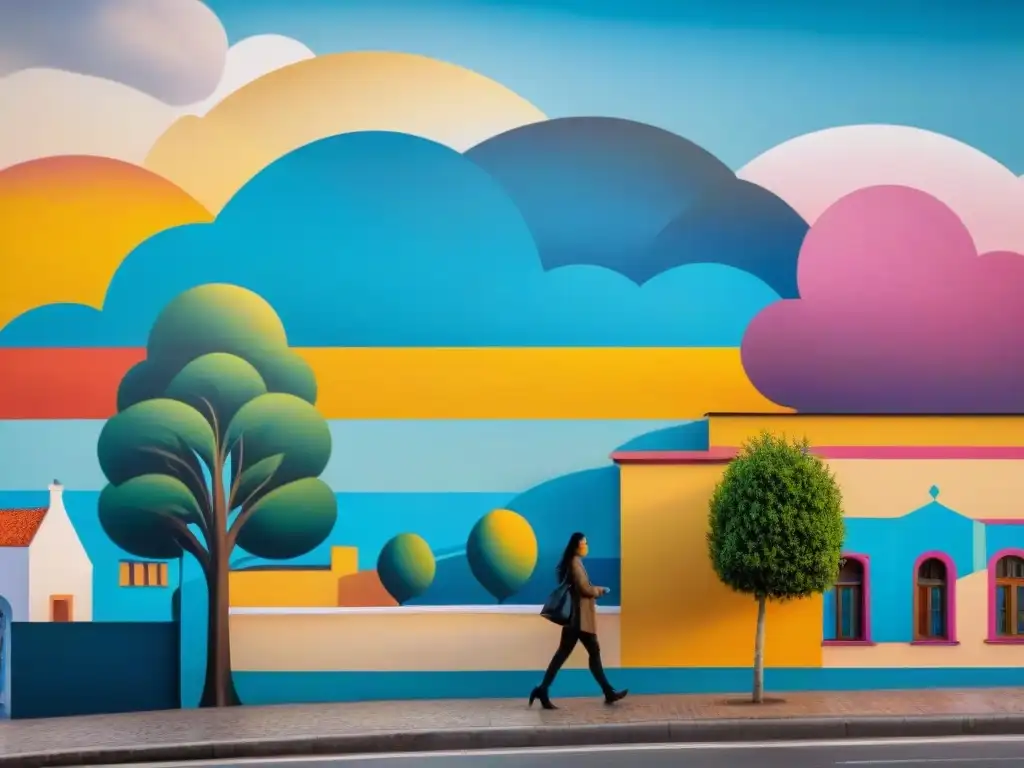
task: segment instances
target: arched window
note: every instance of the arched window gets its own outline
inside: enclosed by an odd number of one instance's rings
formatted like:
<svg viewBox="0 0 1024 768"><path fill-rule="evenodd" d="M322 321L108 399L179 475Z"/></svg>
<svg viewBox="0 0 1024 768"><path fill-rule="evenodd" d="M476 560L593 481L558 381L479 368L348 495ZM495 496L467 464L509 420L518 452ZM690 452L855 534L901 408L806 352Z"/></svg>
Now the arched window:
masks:
<svg viewBox="0 0 1024 768"><path fill-rule="evenodd" d="M841 565L840 572L834 589L836 618L835 637L837 641L863 641L867 639L866 622L867 588L867 576L864 562L861 558L844 555Z"/></svg>
<svg viewBox="0 0 1024 768"><path fill-rule="evenodd" d="M1024 636L1024 558L1014 555L1002 556L997 562L995 570L995 634L1000 637L1009 637Z"/></svg>
<svg viewBox="0 0 1024 768"><path fill-rule="evenodd" d="M915 577L915 622L914 635L916 640L951 640L950 596L949 587L951 579L950 569L944 559L936 556L924 556L917 565Z"/></svg>

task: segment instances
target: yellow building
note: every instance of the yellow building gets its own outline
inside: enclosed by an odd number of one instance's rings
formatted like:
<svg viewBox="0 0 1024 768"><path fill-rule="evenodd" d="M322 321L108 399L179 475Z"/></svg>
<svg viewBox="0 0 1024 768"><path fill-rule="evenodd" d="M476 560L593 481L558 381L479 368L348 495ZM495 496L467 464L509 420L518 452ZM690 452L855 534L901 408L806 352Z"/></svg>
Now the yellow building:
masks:
<svg viewBox="0 0 1024 768"><path fill-rule="evenodd" d="M358 573L358 550L354 547L332 547L329 565L295 566L282 565L258 566L231 571L229 575L229 603L231 607L335 607L339 605L339 594L341 579Z"/></svg>
<svg viewBox="0 0 1024 768"><path fill-rule="evenodd" d="M616 453L613 457L620 467L622 600L621 655L622 667L749 667L756 607L752 598L732 592L718 581L707 555L706 532L708 504L714 487L739 446L761 431L807 439L836 475L842 489L847 520L847 545L864 564L861 604L856 607L863 626L857 638L837 639L829 630L836 625L826 596L769 606L766 660L767 667L870 667L874 668L1003 666L1024 662L1024 647L1007 648L1017 642L1016 626L1004 637L995 626L994 562L1013 548L1024 550L1024 527L1019 504L1024 495L1024 416L830 416L783 414L711 414L709 418L709 448L701 451L645 451ZM943 616L949 625L941 637L922 637L916 628L915 570L923 556L950 563ZM869 582L871 568L885 574Z"/></svg>

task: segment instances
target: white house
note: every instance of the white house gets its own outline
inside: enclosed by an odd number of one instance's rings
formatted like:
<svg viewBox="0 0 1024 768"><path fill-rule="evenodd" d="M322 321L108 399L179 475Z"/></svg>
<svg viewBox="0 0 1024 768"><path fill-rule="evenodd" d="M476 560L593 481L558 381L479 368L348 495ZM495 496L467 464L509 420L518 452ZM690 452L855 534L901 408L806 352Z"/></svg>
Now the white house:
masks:
<svg viewBox="0 0 1024 768"><path fill-rule="evenodd" d="M0 597L5 621L92 621L93 565L67 514L62 498L63 487L56 479L49 487L49 507L45 508L0 510Z"/></svg>

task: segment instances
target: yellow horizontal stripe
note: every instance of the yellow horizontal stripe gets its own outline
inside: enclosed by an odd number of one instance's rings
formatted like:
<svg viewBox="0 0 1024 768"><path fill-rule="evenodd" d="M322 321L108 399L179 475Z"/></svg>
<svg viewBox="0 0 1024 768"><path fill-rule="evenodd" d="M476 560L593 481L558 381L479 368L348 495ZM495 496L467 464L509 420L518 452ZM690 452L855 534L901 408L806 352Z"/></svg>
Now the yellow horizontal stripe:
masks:
<svg viewBox="0 0 1024 768"><path fill-rule="evenodd" d="M709 411L782 411L755 391L743 372L738 349L706 348L309 348L298 350L314 368L319 386L318 406L325 417L335 419L485 419L489 418L554 419L685 419L698 417Z"/></svg>

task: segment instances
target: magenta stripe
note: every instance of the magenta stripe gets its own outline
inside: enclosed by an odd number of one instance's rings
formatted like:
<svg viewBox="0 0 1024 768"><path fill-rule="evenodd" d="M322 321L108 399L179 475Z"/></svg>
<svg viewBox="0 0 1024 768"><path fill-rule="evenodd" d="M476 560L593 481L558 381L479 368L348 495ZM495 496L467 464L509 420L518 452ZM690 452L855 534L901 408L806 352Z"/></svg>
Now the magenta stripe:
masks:
<svg viewBox="0 0 1024 768"><path fill-rule="evenodd" d="M811 449L814 453L826 458L841 459L926 459L1001 460L1024 460L1024 446L823 446Z"/></svg>
<svg viewBox="0 0 1024 768"><path fill-rule="evenodd" d="M922 460L926 459L949 460L1024 460L1024 446L818 446L811 449L813 454L829 459ZM622 451L613 453L610 458L617 463L685 464L698 463L726 463L737 455L740 449L731 447L713 447L706 451Z"/></svg>

